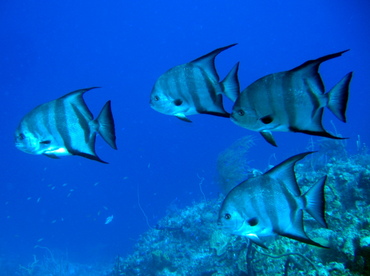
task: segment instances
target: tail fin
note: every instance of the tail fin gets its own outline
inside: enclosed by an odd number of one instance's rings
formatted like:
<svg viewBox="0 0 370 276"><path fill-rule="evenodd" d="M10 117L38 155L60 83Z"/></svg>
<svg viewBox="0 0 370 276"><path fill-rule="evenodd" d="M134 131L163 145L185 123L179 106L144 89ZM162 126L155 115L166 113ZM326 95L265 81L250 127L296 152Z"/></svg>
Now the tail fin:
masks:
<svg viewBox="0 0 370 276"><path fill-rule="evenodd" d="M328 107L336 117L340 120L344 122L346 122L346 117L345 113L346 113L347 104L349 93L349 86L352 76L352 72L350 72L326 94L328 94Z"/></svg>
<svg viewBox="0 0 370 276"><path fill-rule="evenodd" d="M322 178L307 191L303 196L305 200L305 210L318 222L324 227L327 228L327 224L325 220L325 204L324 189L327 177L328 176L326 176Z"/></svg>
<svg viewBox="0 0 370 276"><path fill-rule="evenodd" d="M240 89L238 77L239 62L235 64L235 65L228 74L222 82L220 83L222 88L223 93L231 100L235 102L240 93Z"/></svg>
<svg viewBox="0 0 370 276"><path fill-rule="evenodd" d="M98 132L103 138L113 149L117 149L116 142L115 130L114 121L111 109L111 101L107 101L96 120L96 121L98 125Z"/></svg>

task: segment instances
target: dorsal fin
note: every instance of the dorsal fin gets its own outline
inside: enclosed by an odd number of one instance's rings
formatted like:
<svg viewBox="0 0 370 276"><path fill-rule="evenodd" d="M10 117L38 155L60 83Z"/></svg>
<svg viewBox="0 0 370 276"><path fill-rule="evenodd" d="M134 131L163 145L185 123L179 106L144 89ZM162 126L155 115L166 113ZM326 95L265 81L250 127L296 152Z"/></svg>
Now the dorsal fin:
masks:
<svg viewBox="0 0 370 276"><path fill-rule="evenodd" d="M344 53L348 51L349 51L349 49L336 53L327 55L314 60L310 60L305 62L299 66L294 68L289 71L292 72L296 72L301 71L301 74L308 78L310 78L312 82L314 82L316 87L318 87L322 94L323 92L324 94L325 90L324 84L318 71L321 63L330 59L332 59L340 56Z"/></svg>
<svg viewBox="0 0 370 276"><path fill-rule="evenodd" d="M327 55L313 60L309 60L305 62L299 66L292 69L289 71L298 71L302 70L307 71L307 73L313 74L317 74L318 73L318 69L321 63L328 60L341 56L344 53L350 50L348 49L343 51L332 54Z"/></svg>
<svg viewBox="0 0 370 276"><path fill-rule="evenodd" d="M89 88L81 89L73 91L57 99L57 101L64 101L72 103L77 106L78 106L80 110L84 113L83 116L85 116L90 120L94 119L92 114L88 108L83 98L83 94L90 90L97 88L101 88L99 87L91 87Z"/></svg>
<svg viewBox="0 0 370 276"><path fill-rule="evenodd" d="M200 67L204 68L204 69L215 77L217 81L219 81L219 77L214 64L215 57L220 53L225 50L236 45L237 44L231 44L231 45L220 48L217 49L192 61L190 62L197 65Z"/></svg>
<svg viewBox="0 0 370 276"><path fill-rule="evenodd" d="M284 183L290 192L295 196L300 196L301 194L300 190L296 181L296 179L294 171L294 167L295 163L302 159L307 155L312 153L314 152L305 152L307 153L302 153L291 157L274 167L267 172L265 174L275 179L279 179L283 180Z"/></svg>
<svg viewBox="0 0 370 276"><path fill-rule="evenodd" d="M99 88L101 87L91 87L89 88L79 89L71 92L59 98L60 99L67 98L75 96L82 96L85 92L89 92L87 91L94 89Z"/></svg>

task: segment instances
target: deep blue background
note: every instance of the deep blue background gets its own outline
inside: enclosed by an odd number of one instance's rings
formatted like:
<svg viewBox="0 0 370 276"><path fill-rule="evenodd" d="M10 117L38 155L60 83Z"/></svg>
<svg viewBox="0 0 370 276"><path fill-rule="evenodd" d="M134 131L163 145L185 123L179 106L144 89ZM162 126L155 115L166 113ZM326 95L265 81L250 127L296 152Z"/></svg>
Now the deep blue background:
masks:
<svg viewBox="0 0 370 276"><path fill-rule="evenodd" d="M204 115L192 116L192 125L156 112L148 105L150 91L157 78L169 68L189 61L220 47L235 43L239 45L220 54L216 61L222 79L237 61L241 62L239 75L242 88L264 75L293 68L308 60L350 48L342 57L324 63L320 70L328 90L348 72L354 71L348 113L348 124L342 124L326 109L324 123L328 130L333 132L332 120L338 132L348 139L348 146L354 153L358 134L369 146L370 92L370 5L367 0L345 1L129 1L18 1L2 0L0 6L0 77L1 115L0 242L0 258L14 258L18 263L32 261L32 254L40 254L39 245L55 250L67 251L72 261L91 263L112 261L117 254L124 255L130 253L136 240L148 227L138 204L137 193L152 226L165 214L167 208L183 207L203 198L199 188L199 177L204 177L203 189L207 198L217 197L220 191L215 182L217 155L237 139L253 133L237 126L226 119ZM13 134L21 118L35 106L57 98L71 91L92 86L102 86L85 95L86 102L96 116L106 100L111 100L116 123L118 151L112 150L98 137L97 154L111 164L106 165L79 157L67 157L57 160L25 154L14 147ZM272 148L256 133L256 146L251 150L250 159L254 167L265 169L269 161L274 164L293 154L305 151L311 138L304 134L274 133L279 148ZM114 214L113 222L105 226L105 218Z"/></svg>

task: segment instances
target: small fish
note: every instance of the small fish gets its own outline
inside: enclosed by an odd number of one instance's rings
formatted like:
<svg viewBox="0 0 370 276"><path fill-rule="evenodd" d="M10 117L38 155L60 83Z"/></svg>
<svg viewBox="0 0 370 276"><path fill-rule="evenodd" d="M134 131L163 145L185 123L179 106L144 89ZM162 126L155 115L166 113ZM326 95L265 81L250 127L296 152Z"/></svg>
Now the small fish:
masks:
<svg viewBox="0 0 370 276"><path fill-rule="evenodd" d="M112 222L113 218L114 218L112 214L110 217L109 215L106 219L105 224L110 224L108 223Z"/></svg>
<svg viewBox="0 0 370 276"><path fill-rule="evenodd" d="M267 142L275 146L277 145L272 135L271 131L297 132L337 139L343 139L332 135L323 128L322 119L324 107L328 107L339 120L346 122L346 118L345 114L346 110L349 92L349 86L352 76L352 72L349 73L326 94L324 84L318 71L320 64L325 61L341 56L347 50L322 57L315 60L310 60L291 70L268 75L259 79L247 87L240 95L234 104L231 116L231 120L239 126L252 130L260 132Z"/></svg>
<svg viewBox="0 0 370 276"><path fill-rule="evenodd" d="M264 174L247 180L241 183L230 191L224 200L219 213L218 222L224 229L231 233L238 235L245 236L257 244L262 247L267 248L259 238L265 236L280 235L306 243L320 247L324 246L308 238L303 228L303 210L307 211L318 223L327 229L327 225L324 217L325 209L324 187L326 180L326 176L311 187L305 194L301 195L301 193L295 177L294 168L295 163L303 158L313 152L306 152L292 157L279 164Z"/></svg>
<svg viewBox="0 0 370 276"><path fill-rule="evenodd" d="M223 81L219 82L219 77L214 64L214 60L219 53L237 44L231 45L217 49L207 54L188 63L176 66L172 68L159 77L152 90L150 98L150 104L153 109L163 114L175 116L180 119L187 122L192 122L185 116L197 114L207 114L225 117L230 117L229 113L224 110L222 99L222 93L235 102L239 92L239 83L237 75L239 63L236 64L228 74Z"/></svg>
<svg viewBox="0 0 370 276"><path fill-rule="evenodd" d="M15 133L15 145L18 149L30 154L43 155L52 158L59 158L59 156L72 155L77 155L104 163L108 163L99 158L95 152L95 144L96 134L99 133L103 138L113 149L117 149L114 125L110 100L105 104L98 117L94 120L92 115L83 99L83 94L88 91L98 87L93 87L74 91L62 97L38 106L26 115L22 119Z"/></svg>

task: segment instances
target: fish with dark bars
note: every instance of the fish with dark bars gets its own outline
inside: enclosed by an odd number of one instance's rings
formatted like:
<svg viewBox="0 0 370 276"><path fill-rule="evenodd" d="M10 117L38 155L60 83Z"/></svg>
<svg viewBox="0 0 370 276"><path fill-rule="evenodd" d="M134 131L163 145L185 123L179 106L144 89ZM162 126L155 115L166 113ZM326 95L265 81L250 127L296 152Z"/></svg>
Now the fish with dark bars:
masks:
<svg viewBox="0 0 370 276"><path fill-rule="evenodd" d="M239 90L238 71L239 63L237 63L227 75L223 81L219 82L219 77L214 64L215 59L218 54L237 44L233 44L228 46L217 49L188 63L176 66L170 69L158 78L151 92L150 99L150 104L153 109L163 114L175 116L180 119L187 122L192 122L187 117L188 115L201 114L207 114L229 118L230 114L226 112L223 106L223 94L234 102L238 96L240 89Z"/></svg>
<svg viewBox="0 0 370 276"><path fill-rule="evenodd" d="M115 132L114 121L111 109L111 102L107 101L97 118L94 119L83 98L83 94L88 91L98 87L91 87L74 91L64 96L52 101L39 105L23 117L15 133L15 146L20 150L30 154L43 155L52 158L57 158L68 155L76 155L104 163L108 163L99 158L95 151L95 142L97 132L113 149L117 149Z"/></svg>
<svg viewBox="0 0 370 276"><path fill-rule="evenodd" d="M267 142L275 146L277 146L271 131L298 132L335 139L343 139L327 132L322 125L322 120L324 108L328 107L339 120L346 122L346 110L349 93L349 87L352 76L352 71L344 76L329 92L325 93L324 83L318 71L321 63L340 56L348 50L332 54L313 60L308 61L297 67L291 70L272 74L263 77L254 82L241 92L233 107L231 116L231 120L236 124L247 129L260 132Z"/></svg>
<svg viewBox="0 0 370 276"><path fill-rule="evenodd" d="M235 187L228 193L221 206L218 219L218 224L228 232L246 237L261 247L267 248L259 237L264 237L278 235L290 238L305 243L325 248L326 247L312 240L306 235L303 225L303 210L308 213L322 226L327 228L327 224L324 217L325 211L325 205L324 188L326 180L326 176L322 178L305 193L302 195L296 180L294 169L296 162L313 152L307 152L291 157L268 171L262 175L246 180Z"/></svg>

